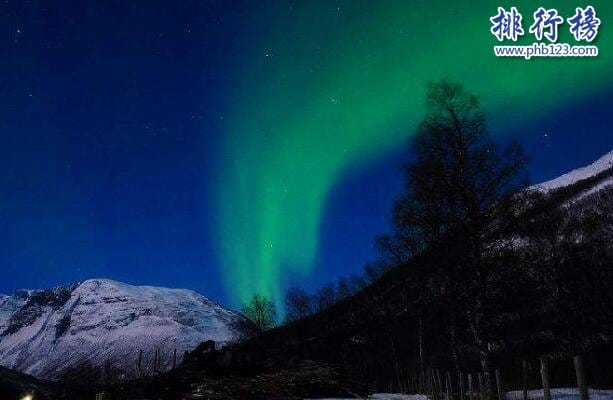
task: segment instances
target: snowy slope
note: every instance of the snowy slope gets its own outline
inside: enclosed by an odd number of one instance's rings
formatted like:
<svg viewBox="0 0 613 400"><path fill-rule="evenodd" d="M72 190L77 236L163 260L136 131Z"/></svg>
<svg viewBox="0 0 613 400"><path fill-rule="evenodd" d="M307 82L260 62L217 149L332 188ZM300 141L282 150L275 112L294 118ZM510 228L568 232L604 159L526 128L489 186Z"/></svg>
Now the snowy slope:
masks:
<svg viewBox="0 0 613 400"><path fill-rule="evenodd" d="M544 191L549 191L572 185L580 181L594 176L608 169L613 168L613 151L611 151L590 165L582 168L576 169L552 180L535 185L533 188ZM613 183L613 179L609 179L609 183ZM601 188L606 186L604 184Z"/></svg>
<svg viewBox="0 0 613 400"><path fill-rule="evenodd" d="M29 294L27 291L17 291L14 296L0 295L0 334L5 331L8 325L8 322L12 314L25 304L26 299Z"/></svg>
<svg viewBox="0 0 613 400"><path fill-rule="evenodd" d="M0 298L0 365L40 377L55 378L64 367L78 365L86 360L101 367L108 360L129 374L135 372L139 350L143 350L143 369L151 369L155 350L160 349L163 368L168 368L172 362L172 353L175 348L179 357L205 340L214 340L218 346L241 336L238 326L244 323L244 318L224 308L193 291L129 285L105 279L95 279L76 284L42 291L18 292L13 296Z"/></svg>

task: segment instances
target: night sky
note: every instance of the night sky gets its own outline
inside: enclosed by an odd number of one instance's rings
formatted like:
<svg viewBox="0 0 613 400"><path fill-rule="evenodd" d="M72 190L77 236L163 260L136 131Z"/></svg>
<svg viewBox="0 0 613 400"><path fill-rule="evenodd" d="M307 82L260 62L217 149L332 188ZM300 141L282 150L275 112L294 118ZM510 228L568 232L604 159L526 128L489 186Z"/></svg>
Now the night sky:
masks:
<svg viewBox="0 0 613 400"><path fill-rule="evenodd" d="M613 92L613 33L607 29L613 18L611 1L591 1L603 23L595 43L601 50L597 59L496 59L491 50L497 41L489 32L489 19L505 1L474 1L466 8L443 1L207 1L5 1L0 3L0 263L0 292L9 293L18 288L42 288L90 278L110 278L134 284L189 288L234 307L256 291L280 299L288 284L312 290L345 274L360 273L365 263L377 257L372 238L389 230L390 205L402 189L401 164L409 157L406 144L422 114L425 82L448 77L480 95L488 111L490 131L503 140L516 139L524 144L531 160L529 172L535 183L591 162L613 148ZM544 1L537 5L528 0L512 2L528 20L539 5L556 8L567 18L581 1ZM563 24L559 41L573 41Z"/></svg>

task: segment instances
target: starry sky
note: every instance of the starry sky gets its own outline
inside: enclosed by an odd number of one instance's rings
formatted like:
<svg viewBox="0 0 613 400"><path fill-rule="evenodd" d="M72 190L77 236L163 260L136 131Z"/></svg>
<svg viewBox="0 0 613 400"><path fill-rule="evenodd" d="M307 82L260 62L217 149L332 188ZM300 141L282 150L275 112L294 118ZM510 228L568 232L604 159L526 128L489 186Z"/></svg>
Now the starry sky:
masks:
<svg viewBox="0 0 613 400"><path fill-rule="evenodd" d="M360 272L366 262L377 257L372 238L389 230L389 212L394 198L402 191L401 164L410 156L405 145L422 114L425 82L442 78L458 81L480 96L488 113L491 132L502 140L520 140L531 159L529 171L533 181L541 181L588 163L613 148L612 122L613 36L607 25L613 18L613 5L607 1L591 1L602 23L596 41L601 53L596 59L497 59L493 54L489 19L499 6L515 5L528 21L538 5L557 8L565 18L586 5L579 1L472 1L470 8L440 0L368 1L316 0L307 2L287 1L60 1L8 0L0 3L0 290L7 294L18 288L42 288L95 277L111 278L130 283L191 288L234 308L256 291L279 300L289 284L312 290L341 276ZM560 41L576 44L564 24L560 26ZM527 33L521 44L535 41Z"/></svg>

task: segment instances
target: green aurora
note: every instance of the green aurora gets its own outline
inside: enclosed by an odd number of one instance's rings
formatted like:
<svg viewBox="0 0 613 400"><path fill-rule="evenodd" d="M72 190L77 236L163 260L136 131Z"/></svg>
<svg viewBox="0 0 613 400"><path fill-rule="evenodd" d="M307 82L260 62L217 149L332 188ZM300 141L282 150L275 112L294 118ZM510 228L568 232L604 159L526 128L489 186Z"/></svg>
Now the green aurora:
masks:
<svg viewBox="0 0 613 400"><path fill-rule="evenodd" d="M255 292L270 296L280 305L287 276L306 276L312 269L317 252L322 213L330 190L348 168L362 165L403 145L423 114L423 97L426 82L445 78L462 83L471 91L480 95L492 121L499 125L508 125L534 118L609 88L613 80L613 33L608 28L613 18L613 3L609 1L583 3L579 1L479 1L405 0L401 1L315 1L253 5L252 19L247 22L233 72L236 78L228 98L223 147L220 158L217 194L217 223L221 271L230 295L236 302L243 302ZM592 44L599 46L600 54L597 58L534 58L530 60L494 57L492 47L499 43L489 31L497 7L516 6L523 16L524 36L517 44L530 44L536 40L528 31L533 12L540 6L557 9L565 19L574 14L575 7L593 6L602 22L597 39ZM559 42L586 44L573 41L566 23L560 26Z"/></svg>

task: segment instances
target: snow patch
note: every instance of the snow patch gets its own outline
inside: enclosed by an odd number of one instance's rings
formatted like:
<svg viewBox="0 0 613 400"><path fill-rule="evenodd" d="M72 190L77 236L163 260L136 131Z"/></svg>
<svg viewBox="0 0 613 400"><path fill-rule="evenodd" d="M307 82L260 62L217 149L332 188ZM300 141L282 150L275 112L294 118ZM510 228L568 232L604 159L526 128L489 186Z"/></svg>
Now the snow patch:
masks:
<svg viewBox="0 0 613 400"><path fill-rule="evenodd" d="M380 393L378 394L372 394L365 399L370 400L428 400L428 396L421 394L415 394L411 395L403 394L392 394ZM551 390L552 400L580 400L578 389L574 388L555 388ZM613 400L613 390L601 390L589 389L589 394L590 400ZM523 391L510 391L505 394L505 400L519 400L523 399ZM528 399L533 400L539 400L544 398L543 390L528 390ZM350 400L352 399L328 398L326 399L317 399L320 400Z"/></svg>
<svg viewBox="0 0 613 400"><path fill-rule="evenodd" d="M551 390L551 394L552 400L580 400L580 395L577 388L556 388ZM589 394L590 400L613 400L613 390L599 390L589 389ZM543 390L528 390L528 398L531 400L539 400L544 398ZM506 393L506 400L519 400L523 399L523 391L511 391Z"/></svg>
<svg viewBox="0 0 613 400"><path fill-rule="evenodd" d="M410 395L406 394L398 394L380 393L370 395L365 399L370 400L426 400L429 398L425 395L419 394L414 394ZM337 398L329 398L325 399L317 399L320 400L355 400L355 398L349 398L345 399Z"/></svg>

